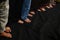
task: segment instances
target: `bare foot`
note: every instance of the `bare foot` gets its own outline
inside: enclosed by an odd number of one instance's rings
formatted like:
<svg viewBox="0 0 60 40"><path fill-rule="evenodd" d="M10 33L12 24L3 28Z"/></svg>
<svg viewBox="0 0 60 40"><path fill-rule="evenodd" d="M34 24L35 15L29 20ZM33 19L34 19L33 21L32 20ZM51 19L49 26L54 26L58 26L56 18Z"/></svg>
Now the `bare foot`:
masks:
<svg viewBox="0 0 60 40"><path fill-rule="evenodd" d="M53 7L50 3L49 6L50 8L54 8Z"/></svg>
<svg viewBox="0 0 60 40"><path fill-rule="evenodd" d="M2 31L1 36L9 38L12 38L12 35L9 33L3 32Z"/></svg>
<svg viewBox="0 0 60 40"><path fill-rule="evenodd" d="M18 20L18 23L23 24L24 22L22 20Z"/></svg>
<svg viewBox="0 0 60 40"><path fill-rule="evenodd" d="M42 11L46 11L46 9L45 8L41 8Z"/></svg>
<svg viewBox="0 0 60 40"><path fill-rule="evenodd" d="M40 8L39 10L38 8L37 10L41 12Z"/></svg>
<svg viewBox="0 0 60 40"><path fill-rule="evenodd" d="M51 5L55 6L56 4L56 2L55 2Z"/></svg>
<svg viewBox="0 0 60 40"><path fill-rule="evenodd" d="M10 27L6 27L5 32L11 32L11 31Z"/></svg>
<svg viewBox="0 0 60 40"><path fill-rule="evenodd" d="M30 23L31 21L31 20L27 18L25 21L25 22Z"/></svg>
<svg viewBox="0 0 60 40"><path fill-rule="evenodd" d="M29 12L34 15L36 13L33 11Z"/></svg>
<svg viewBox="0 0 60 40"><path fill-rule="evenodd" d="M57 4L52 4L54 6Z"/></svg>
<svg viewBox="0 0 60 40"><path fill-rule="evenodd" d="M28 16L32 17L34 15L28 14Z"/></svg>
<svg viewBox="0 0 60 40"><path fill-rule="evenodd" d="M47 5L46 8L50 9L49 5L48 7Z"/></svg>

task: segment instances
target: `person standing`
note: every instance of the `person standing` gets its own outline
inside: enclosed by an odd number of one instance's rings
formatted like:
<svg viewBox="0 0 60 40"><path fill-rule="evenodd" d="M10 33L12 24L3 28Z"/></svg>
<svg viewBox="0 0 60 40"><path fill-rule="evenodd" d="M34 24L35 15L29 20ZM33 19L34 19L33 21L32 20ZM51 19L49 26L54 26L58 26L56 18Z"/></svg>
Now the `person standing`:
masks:
<svg viewBox="0 0 60 40"><path fill-rule="evenodd" d="M3 36L4 37L12 38L12 35L9 32L7 32L7 30L6 30L7 28L5 27L8 21L8 13L9 13L9 0L0 0L0 36ZM10 29L8 28L8 29Z"/></svg>
<svg viewBox="0 0 60 40"><path fill-rule="evenodd" d="M28 17L28 16L30 9L31 4L31 0L24 0L22 4L22 6L21 17L22 20L19 20L19 23L24 23L24 21L28 23L32 22L31 21Z"/></svg>

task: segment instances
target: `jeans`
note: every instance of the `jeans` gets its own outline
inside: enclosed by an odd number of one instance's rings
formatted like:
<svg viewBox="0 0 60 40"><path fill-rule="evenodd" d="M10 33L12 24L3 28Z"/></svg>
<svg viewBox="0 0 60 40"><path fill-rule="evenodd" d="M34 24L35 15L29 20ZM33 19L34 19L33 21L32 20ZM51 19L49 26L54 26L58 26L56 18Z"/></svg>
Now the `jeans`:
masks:
<svg viewBox="0 0 60 40"><path fill-rule="evenodd" d="M0 3L0 33L5 31L5 27L8 21L8 17L9 7L9 0L7 0Z"/></svg>
<svg viewBox="0 0 60 40"><path fill-rule="evenodd" d="M29 13L31 4L31 0L24 0L22 7L21 15L21 19L25 20L25 18L26 20Z"/></svg>

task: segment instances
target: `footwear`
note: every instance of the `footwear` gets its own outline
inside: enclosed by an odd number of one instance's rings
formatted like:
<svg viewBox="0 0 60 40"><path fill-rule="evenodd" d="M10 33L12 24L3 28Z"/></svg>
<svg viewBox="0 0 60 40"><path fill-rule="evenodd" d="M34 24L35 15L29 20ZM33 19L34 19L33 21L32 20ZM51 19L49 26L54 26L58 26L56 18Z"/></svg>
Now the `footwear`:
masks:
<svg viewBox="0 0 60 40"><path fill-rule="evenodd" d="M2 32L0 35L1 36L9 38L12 38L12 35L10 33Z"/></svg>
<svg viewBox="0 0 60 40"><path fill-rule="evenodd" d="M24 22L22 20L18 20L18 23L23 24Z"/></svg>
<svg viewBox="0 0 60 40"><path fill-rule="evenodd" d="M31 21L31 20L27 18L26 20L25 18L25 22L30 23Z"/></svg>

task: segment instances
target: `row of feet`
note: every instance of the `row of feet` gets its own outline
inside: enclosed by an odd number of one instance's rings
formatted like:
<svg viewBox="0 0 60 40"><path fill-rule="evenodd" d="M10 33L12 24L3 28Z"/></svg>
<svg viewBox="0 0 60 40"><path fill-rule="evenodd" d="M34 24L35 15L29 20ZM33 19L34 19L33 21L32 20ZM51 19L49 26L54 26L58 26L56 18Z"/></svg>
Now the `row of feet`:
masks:
<svg viewBox="0 0 60 40"><path fill-rule="evenodd" d="M41 7L37 10L41 12L43 11L43 12L47 10L45 8L51 9L52 8L57 4L50 4L43 7ZM28 18L23 21L22 20L18 20L18 23L23 24L25 20L26 23L30 23L32 21ZM31 17L36 13L33 11L31 11L30 14L27 15L30 17Z"/></svg>
<svg viewBox="0 0 60 40"><path fill-rule="evenodd" d="M11 31L10 27L6 27L6 30L4 32L0 33L0 36L7 37L8 38L12 38L12 34L10 33ZM42 11L46 11L45 7L49 9L54 7L50 4L51 5L48 5L37 10L41 12ZM32 22L31 21L28 17L26 20L22 21L23 20L18 20L18 23L23 24L24 22L24 21L28 23ZM31 11L30 14L27 15L31 17L36 13L34 11ZM55 4L54 5L55 7Z"/></svg>

